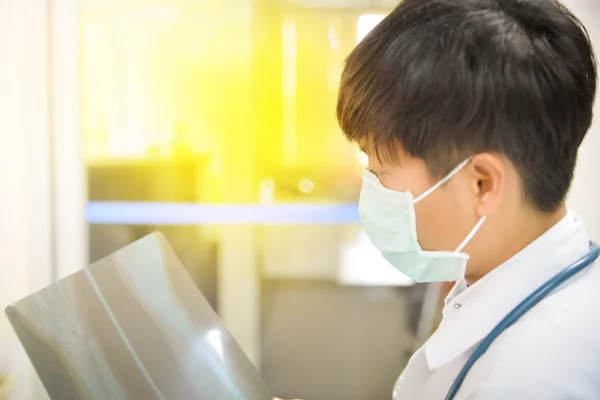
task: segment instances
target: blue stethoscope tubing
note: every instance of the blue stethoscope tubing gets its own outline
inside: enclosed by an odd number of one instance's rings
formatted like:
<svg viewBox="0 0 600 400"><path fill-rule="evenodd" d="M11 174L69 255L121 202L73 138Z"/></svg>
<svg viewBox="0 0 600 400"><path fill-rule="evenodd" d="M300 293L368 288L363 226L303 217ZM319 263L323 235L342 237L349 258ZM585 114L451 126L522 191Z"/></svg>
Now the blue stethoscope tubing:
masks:
<svg viewBox="0 0 600 400"><path fill-rule="evenodd" d="M576 262L570 265L554 276L533 292L510 312L496 326L483 340L475 349L473 353L469 358L460 372L449 390L445 399L450 400L454 399L464 380L469 371L477 360L485 353L496 338L505 330L513 324L528 311L543 299L571 278L592 264L600 256L600 248L595 242L590 242L590 248L589 252Z"/></svg>

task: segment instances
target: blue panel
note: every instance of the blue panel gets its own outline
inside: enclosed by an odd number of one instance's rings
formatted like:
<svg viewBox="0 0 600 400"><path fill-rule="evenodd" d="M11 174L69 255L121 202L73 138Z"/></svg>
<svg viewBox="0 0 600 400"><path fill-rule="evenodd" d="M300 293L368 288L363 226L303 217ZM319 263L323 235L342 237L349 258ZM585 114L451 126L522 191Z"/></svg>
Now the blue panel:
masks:
<svg viewBox="0 0 600 400"><path fill-rule="evenodd" d="M89 202L87 208L87 223L94 224L134 225L210 225L233 224L263 224L272 225L295 224L354 224L359 222L357 204L316 205L310 204L247 205L218 205L183 203L122 202Z"/></svg>

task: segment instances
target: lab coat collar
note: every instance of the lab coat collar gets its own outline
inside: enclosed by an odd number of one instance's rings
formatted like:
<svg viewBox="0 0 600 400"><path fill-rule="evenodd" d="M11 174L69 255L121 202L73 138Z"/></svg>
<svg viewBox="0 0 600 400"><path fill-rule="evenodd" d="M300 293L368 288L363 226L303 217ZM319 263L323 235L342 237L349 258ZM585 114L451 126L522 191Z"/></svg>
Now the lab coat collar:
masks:
<svg viewBox="0 0 600 400"><path fill-rule="evenodd" d="M430 370L436 369L450 362L482 340L506 315L532 292L557 273L584 255L589 251L589 242L581 217L569 211L565 217L531 244L468 288L465 282L458 282L450 293L445 302L442 324L425 345L426 359Z"/></svg>

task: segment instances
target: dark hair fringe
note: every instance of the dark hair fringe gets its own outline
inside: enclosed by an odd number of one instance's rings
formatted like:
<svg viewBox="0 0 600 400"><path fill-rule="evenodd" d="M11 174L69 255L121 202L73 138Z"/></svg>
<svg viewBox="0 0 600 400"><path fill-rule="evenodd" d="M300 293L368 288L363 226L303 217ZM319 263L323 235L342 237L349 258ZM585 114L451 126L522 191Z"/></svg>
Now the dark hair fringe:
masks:
<svg viewBox="0 0 600 400"><path fill-rule="evenodd" d="M399 148L408 155L424 159L432 174L440 178L466 157L482 152L498 152L508 157L515 165L522 179L526 198L541 211L553 211L563 203L571 183L578 149L591 123L596 87L596 65L588 34L581 22L560 3L553 0L405 0L371 32L348 57L342 76L337 105L337 117L345 136L382 160L393 162L398 159Z"/></svg>

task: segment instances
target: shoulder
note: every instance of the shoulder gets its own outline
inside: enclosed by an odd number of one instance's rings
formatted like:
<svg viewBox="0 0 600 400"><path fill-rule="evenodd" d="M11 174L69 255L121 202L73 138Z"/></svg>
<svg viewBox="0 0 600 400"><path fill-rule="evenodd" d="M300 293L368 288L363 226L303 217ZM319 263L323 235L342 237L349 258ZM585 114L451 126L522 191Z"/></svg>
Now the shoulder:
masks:
<svg viewBox="0 0 600 400"><path fill-rule="evenodd" d="M585 273L541 302L518 322L503 333L473 368L474 375L469 383L468 399L532 399L536 398L553 399L600 399L600 289L600 265L593 270Z"/></svg>

